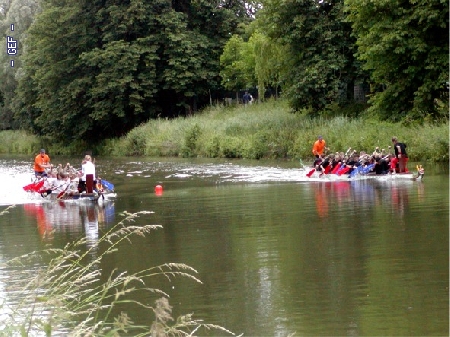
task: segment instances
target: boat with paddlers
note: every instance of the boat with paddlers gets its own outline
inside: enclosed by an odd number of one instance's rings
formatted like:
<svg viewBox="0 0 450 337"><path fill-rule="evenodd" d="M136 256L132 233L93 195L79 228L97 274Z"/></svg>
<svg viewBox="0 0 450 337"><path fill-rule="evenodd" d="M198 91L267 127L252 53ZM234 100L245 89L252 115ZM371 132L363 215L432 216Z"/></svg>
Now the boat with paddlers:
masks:
<svg viewBox="0 0 450 337"><path fill-rule="evenodd" d="M80 189L78 180L72 180L62 175L57 178L47 177L38 177L30 184L23 187L24 190L34 196L42 198L46 200L53 200L64 201L71 200L94 201L103 200L106 198L115 196L113 184L103 179L98 178L94 182L93 175L87 175L85 189L83 190Z"/></svg>
<svg viewBox="0 0 450 337"><path fill-rule="evenodd" d="M366 173L361 172L353 175L345 174L347 175L327 174L323 173L319 171L314 171L310 175L308 171L305 175L308 180L315 181L346 181L365 180L369 180L392 181L404 181L408 180L413 181L422 181L424 176L424 172L423 168L418 168L417 173L408 172L404 173L394 173L376 174L372 172Z"/></svg>
<svg viewBox="0 0 450 337"><path fill-rule="evenodd" d="M398 180L422 180L424 176L424 168L420 165L416 165L417 173L410 172L406 167L407 159L405 149L402 150L405 156L399 159L397 152L393 153L386 153L384 149L380 150L377 146L375 150L371 155L363 151L358 152L349 148L346 153L342 152L323 156L317 155L311 168L307 169L300 160L300 163L306 171L305 178L334 181L349 180L376 179L387 180L385 179ZM399 165L401 161L404 165Z"/></svg>

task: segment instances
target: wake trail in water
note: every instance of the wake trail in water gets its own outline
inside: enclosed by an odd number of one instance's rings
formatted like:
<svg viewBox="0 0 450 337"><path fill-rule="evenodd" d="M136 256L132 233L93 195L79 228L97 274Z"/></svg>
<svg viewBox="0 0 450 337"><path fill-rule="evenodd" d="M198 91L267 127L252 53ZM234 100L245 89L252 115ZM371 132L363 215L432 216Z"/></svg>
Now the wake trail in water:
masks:
<svg viewBox="0 0 450 337"><path fill-rule="evenodd" d="M180 169L180 173L177 173L167 176L170 177L186 178L192 176L205 177L216 177L219 182L254 182L259 183L268 182L293 182L306 181L309 179L305 176L306 172L304 170L273 167L255 166L249 167L237 165L210 165L212 166L202 165L204 166L186 168Z"/></svg>
<svg viewBox="0 0 450 337"><path fill-rule="evenodd" d="M6 165L0 162L0 179L1 183L0 194L0 205L22 204L27 203L34 202L31 195L23 190L23 187L31 183L33 178L32 172L30 170L30 165L19 164L14 166L10 164Z"/></svg>

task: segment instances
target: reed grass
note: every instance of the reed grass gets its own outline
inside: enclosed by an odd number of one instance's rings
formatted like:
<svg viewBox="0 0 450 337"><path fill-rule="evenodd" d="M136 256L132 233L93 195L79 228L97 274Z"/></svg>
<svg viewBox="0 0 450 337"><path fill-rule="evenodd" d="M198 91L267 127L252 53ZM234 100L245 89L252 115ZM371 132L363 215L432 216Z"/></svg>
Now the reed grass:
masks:
<svg viewBox="0 0 450 337"><path fill-rule="evenodd" d="M37 153L42 146L42 142L38 137L27 132L22 130L5 130L0 132L0 153L23 154L30 154Z"/></svg>
<svg viewBox="0 0 450 337"><path fill-rule="evenodd" d="M358 105L353 108L341 109L336 106L331 110L323 112L320 117L312 118L307 111L292 113L285 101L280 99L252 105L214 106L197 113L192 116L183 118L150 120L132 130L122 138L107 139L95 144L88 144L82 140L75 141L68 144L57 144L47 140L44 142L50 153L67 155L79 154L89 148L93 153L108 156L188 157L261 159L259 158L310 159L312 155L311 148L318 135L323 136L332 152L344 151L349 147L361 151L372 152L375 147L386 148L390 145L392 136L397 136L400 141L406 143L410 160L417 161L449 162L449 127L448 120L434 121L427 120L420 124L382 122L359 111L364 108ZM19 153L37 151L36 138L32 136L15 137L10 131L1 131L0 139L9 138L7 147L0 145L0 152Z"/></svg>
<svg viewBox="0 0 450 337"><path fill-rule="evenodd" d="M201 283L196 276L197 270L182 263L167 263L130 274L124 271L113 271L105 282L100 281L101 272L98 267L105 256L116 252L120 243L130 242L133 236L144 236L162 227L158 225L135 226L130 223L142 214L154 213L144 211L136 213L123 212L124 219L100 238L97 245L106 245L106 249L97 258L92 258L92 251L97 247L92 247L86 251L86 238L68 244L62 249L52 248L18 257L8 262L7 267L16 269L18 277L11 282L8 290L21 294L19 303L2 303L3 312L9 312L8 318L0 324L0 335L15 336L56 335L79 336L118 336L123 335L144 336L194 336L199 333L210 330L217 331L231 335L235 334L219 325L209 324L194 318L190 314L181 316L174 320L168 294L159 289L148 286L150 279L162 275L169 280L175 277L182 277ZM145 326L134 324L132 318L123 312L116 317L112 317L113 309L124 303L134 305L153 314L154 320ZM157 298L154 305L131 299L130 295L138 291L147 291ZM32 265L39 265L33 270L29 270Z"/></svg>
<svg viewBox="0 0 450 337"><path fill-rule="evenodd" d="M449 128L448 121L408 125L397 123L383 122L367 117L330 116L313 118L306 113L292 113L284 102L279 100L247 106L213 107L193 116L184 118L152 120L134 129L123 138L109 141L109 146L105 146L103 153L118 156L151 156L158 157L165 156L256 159L265 158L310 159L312 145L319 134L324 137L331 152L344 151L349 147L361 151L371 152L378 146L387 150L391 143L392 136L397 136L399 140L407 144L410 161L426 161L445 162L449 160Z"/></svg>

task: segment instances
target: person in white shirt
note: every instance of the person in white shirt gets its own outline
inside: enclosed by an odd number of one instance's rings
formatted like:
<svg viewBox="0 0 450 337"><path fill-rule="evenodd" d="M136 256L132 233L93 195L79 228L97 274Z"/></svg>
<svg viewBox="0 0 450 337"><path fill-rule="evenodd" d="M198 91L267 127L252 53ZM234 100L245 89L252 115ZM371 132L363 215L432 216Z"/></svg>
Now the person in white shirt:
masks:
<svg viewBox="0 0 450 337"><path fill-rule="evenodd" d="M86 191L86 175L91 174L93 175L94 182L96 178L95 175L95 166L92 162L92 159L90 155L86 155L83 161L82 160L81 180L80 178L79 188L80 192Z"/></svg>

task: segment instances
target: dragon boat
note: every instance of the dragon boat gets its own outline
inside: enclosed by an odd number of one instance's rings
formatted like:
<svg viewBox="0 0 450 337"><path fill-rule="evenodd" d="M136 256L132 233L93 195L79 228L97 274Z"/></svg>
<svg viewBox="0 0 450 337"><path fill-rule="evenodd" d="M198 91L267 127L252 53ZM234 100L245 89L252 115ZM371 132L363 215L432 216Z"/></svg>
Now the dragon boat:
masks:
<svg viewBox="0 0 450 337"><path fill-rule="evenodd" d="M30 184L23 187L23 189L34 197L52 201L67 201L71 200L86 201L96 201L115 196L113 184L103 179L99 179L94 182L93 177L88 177L91 175L87 175L86 184L86 190L81 192L78 189L78 182L74 181L65 183L55 188L54 181L50 181L51 178L39 178Z"/></svg>
<svg viewBox="0 0 450 337"><path fill-rule="evenodd" d="M422 181L425 173L424 169L421 164L416 166L417 172L408 172L396 173L396 172L381 174L377 174L371 171L372 167L369 165L366 167L361 166L355 169L349 174L334 174L330 173L326 174L319 171L311 171L304 176L307 177L311 180L316 181L343 181L366 180L371 179L380 180L387 181L385 180L400 181L405 180L418 181Z"/></svg>

